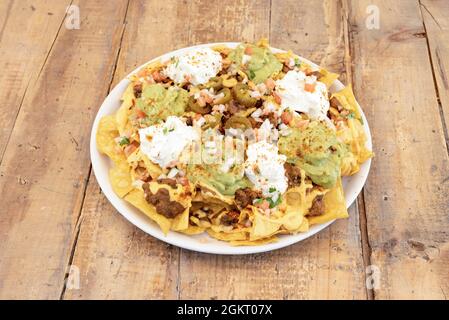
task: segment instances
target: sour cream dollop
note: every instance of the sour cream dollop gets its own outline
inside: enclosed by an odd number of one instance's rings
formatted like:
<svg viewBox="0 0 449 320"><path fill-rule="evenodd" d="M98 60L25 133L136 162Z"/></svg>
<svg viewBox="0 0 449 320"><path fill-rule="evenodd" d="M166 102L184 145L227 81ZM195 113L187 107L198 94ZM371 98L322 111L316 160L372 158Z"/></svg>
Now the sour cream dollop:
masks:
<svg viewBox="0 0 449 320"><path fill-rule="evenodd" d="M247 159L245 162L245 173L248 178L254 185L258 189L260 189L265 197L271 196L276 192L281 194L285 192L287 188L287 178L285 174L284 164L287 156L278 154L278 147L263 140L249 145L246 151Z"/></svg>
<svg viewBox="0 0 449 320"><path fill-rule="evenodd" d="M199 139L199 133L195 128L188 126L179 118L175 116L169 116L165 123L155 125L145 128L139 130L141 152L147 156L151 161L163 168L170 166L173 162L177 161L188 145Z"/></svg>
<svg viewBox="0 0 449 320"><path fill-rule="evenodd" d="M324 83L317 81L316 76L307 76L304 72L292 70L288 72L282 79L276 81L276 92L281 99L281 108L289 108L298 112L302 112L308 114L313 119L323 119L327 118L327 113L329 109L329 102L327 94L327 89ZM313 92L306 91L305 86L314 86Z"/></svg>
<svg viewBox="0 0 449 320"><path fill-rule="evenodd" d="M178 84L181 83L189 82L194 85L205 84L221 70L222 66L222 56L217 52L207 47L205 48L200 48L189 50L188 52L172 57L172 58L167 66L164 70L164 74Z"/></svg>

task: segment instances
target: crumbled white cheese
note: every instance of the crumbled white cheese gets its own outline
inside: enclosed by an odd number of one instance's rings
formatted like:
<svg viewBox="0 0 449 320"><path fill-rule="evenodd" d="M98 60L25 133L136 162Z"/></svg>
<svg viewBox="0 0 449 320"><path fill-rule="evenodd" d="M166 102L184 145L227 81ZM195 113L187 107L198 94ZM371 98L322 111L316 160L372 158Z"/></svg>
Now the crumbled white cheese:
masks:
<svg viewBox="0 0 449 320"><path fill-rule="evenodd" d="M165 123L155 125L145 128L139 130L140 140L140 146L141 152L147 156L151 161L159 165L160 167L165 168L174 162L178 160L182 152L194 141L199 139L199 134L197 130L192 127L188 126L179 118L174 116L169 116Z"/></svg>
<svg viewBox="0 0 449 320"><path fill-rule="evenodd" d="M279 155L277 146L271 144L265 141L261 141L249 145L246 151L247 159L245 162L245 173L248 178L254 185L258 189L260 189L265 197L271 196L276 192L281 194L285 192L287 188L287 178L285 174L284 164L286 160L286 155Z"/></svg>
<svg viewBox="0 0 449 320"><path fill-rule="evenodd" d="M276 92L281 99L281 108L290 108L290 109L308 114L313 119L325 119L330 106L328 98L326 85L324 83L317 81L315 76L307 76L303 71L293 71L288 72L282 79L276 81ZM315 86L313 91L311 92L305 90L306 84Z"/></svg>
<svg viewBox="0 0 449 320"><path fill-rule="evenodd" d="M196 48L173 57L172 58L163 72L168 77L178 84L181 83L189 82L194 85L205 84L221 70L222 66L222 56L217 52L207 47L205 48Z"/></svg>

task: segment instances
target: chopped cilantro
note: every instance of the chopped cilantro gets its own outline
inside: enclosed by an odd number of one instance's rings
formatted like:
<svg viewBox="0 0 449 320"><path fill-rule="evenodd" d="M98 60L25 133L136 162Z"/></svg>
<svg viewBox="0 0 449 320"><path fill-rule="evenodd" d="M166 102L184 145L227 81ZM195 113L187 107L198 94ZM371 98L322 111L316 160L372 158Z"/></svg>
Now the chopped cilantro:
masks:
<svg viewBox="0 0 449 320"><path fill-rule="evenodd" d="M269 202L270 206L268 207L272 208L276 207L278 205L282 202L282 199L280 195L279 195L276 201L273 201L272 198L269 198L265 199Z"/></svg>
<svg viewBox="0 0 449 320"><path fill-rule="evenodd" d="M296 67L300 67L301 63L298 57L297 56L294 60L295 64Z"/></svg>
<svg viewBox="0 0 449 320"><path fill-rule="evenodd" d="M276 188L274 187L270 187L269 190L270 193L272 193L276 191Z"/></svg>
<svg viewBox="0 0 449 320"><path fill-rule="evenodd" d="M354 119L355 117L355 113L354 112L350 112L352 113L348 114L347 118L350 119Z"/></svg>
<svg viewBox="0 0 449 320"><path fill-rule="evenodd" d="M126 136L122 136L119 142L119 144L120 146L127 145L131 142L130 141Z"/></svg>
<svg viewBox="0 0 449 320"><path fill-rule="evenodd" d="M260 204L264 201L263 200L262 198L257 198L259 199L256 199L252 202L255 204Z"/></svg>

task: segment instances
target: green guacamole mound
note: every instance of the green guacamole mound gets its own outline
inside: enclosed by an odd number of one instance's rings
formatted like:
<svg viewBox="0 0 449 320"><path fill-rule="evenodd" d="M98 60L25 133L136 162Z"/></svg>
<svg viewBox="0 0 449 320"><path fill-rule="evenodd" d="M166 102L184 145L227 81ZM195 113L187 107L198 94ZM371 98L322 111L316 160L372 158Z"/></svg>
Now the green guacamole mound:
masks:
<svg viewBox="0 0 449 320"><path fill-rule="evenodd" d="M147 116L145 123L149 125L153 125L159 122L164 121L170 116L181 116L184 114L188 101L188 91L174 87L165 88L160 84L143 84L142 93L140 98L136 99L136 106L146 114Z"/></svg>
<svg viewBox="0 0 449 320"><path fill-rule="evenodd" d="M252 49L251 58L247 64L247 68L242 68L250 79L255 83L258 84L263 82L274 74L282 70L283 65L272 53L269 48L264 48L260 47L250 44L242 44L230 52L229 59L240 67L242 66L242 61L245 50L248 47Z"/></svg>
<svg viewBox="0 0 449 320"><path fill-rule="evenodd" d="M209 165L189 165L186 172L188 179L194 183L201 183L213 187L223 195L228 196L233 196L238 189L248 187L251 185L250 181L242 174L243 170L243 165L235 166L227 172L221 171L219 164L211 164Z"/></svg>
<svg viewBox="0 0 449 320"><path fill-rule="evenodd" d="M313 121L305 129L293 128L290 135L281 137L278 142L279 152L287 156L287 161L296 165L303 169L312 180L316 184L326 188L332 188L335 184L340 174L341 160L347 152L346 146L338 141L334 131L321 122Z"/></svg>

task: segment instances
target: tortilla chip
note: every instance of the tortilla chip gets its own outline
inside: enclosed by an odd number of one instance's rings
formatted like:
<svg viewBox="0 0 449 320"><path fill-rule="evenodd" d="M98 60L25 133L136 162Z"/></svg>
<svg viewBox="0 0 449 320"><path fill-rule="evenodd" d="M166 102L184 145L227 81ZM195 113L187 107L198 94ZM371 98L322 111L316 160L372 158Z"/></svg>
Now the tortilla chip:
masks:
<svg viewBox="0 0 449 320"><path fill-rule="evenodd" d="M146 65L142 68L136 73L132 75L131 75L130 79L132 82L137 81L138 81L140 77L145 77L149 75L152 75L150 74L158 69L160 69L164 66L163 65L159 59L158 60L151 62Z"/></svg>
<svg viewBox="0 0 449 320"><path fill-rule="evenodd" d="M133 189L130 168L126 161L122 160L120 163L116 163L114 167L110 169L109 173L109 177L112 188L117 195L122 198L127 194Z"/></svg>
<svg viewBox="0 0 449 320"><path fill-rule="evenodd" d="M163 172L161 168L160 167L149 160L147 156L142 153L139 146L127 159L127 160L130 164L134 164L137 165L142 160L145 166L152 179L156 180Z"/></svg>
<svg viewBox="0 0 449 320"><path fill-rule="evenodd" d="M351 152L347 152L343 159L342 157L341 168L341 175L344 176L349 176L354 174L358 172L360 168L358 161L354 154Z"/></svg>
<svg viewBox="0 0 449 320"><path fill-rule="evenodd" d="M247 232L241 231L229 233L221 232L217 232L212 229L212 228L206 230L209 235L214 238L219 240L226 241L238 241L247 240Z"/></svg>
<svg viewBox="0 0 449 320"><path fill-rule="evenodd" d="M330 88L335 81L336 80L338 79L339 75L335 73L330 72L327 70L322 68L321 70L320 68L320 72L322 75L319 79L319 81L325 84L328 89Z"/></svg>
<svg viewBox="0 0 449 320"><path fill-rule="evenodd" d="M336 136L348 146L350 152L342 160L342 175L350 175L354 174L359 171L359 165L363 163L374 155L366 146L366 140L367 140L364 129L360 121L356 119L348 119L348 125L339 129Z"/></svg>
<svg viewBox="0 0 449 320"><path fill-rule="evenodd" d="M102 153L105 154L115 162L121 162L125 157L123 153L119 150L115 140L119 135L114 115L103 116L100 121L98 127L96 138L97 149Z"/></svg>
<svg viewBox="0 0 449 320"><path fill-rule="evenodd" d="M300 233L307 232L309 229L309 222L307 217L303 217L305 218L303 219L301 224L298 229L294 230L295 233Z"/></svg>
<svg viewBox="0 0 449 320"><path fill-rule="evenodd" d="M179 231L188 229L189 225L189 207L187 207L184 211L184 212L178 215L174 218L172 222L171 229L175 231Z"/></svg>
<svg viewBox="0 0 449 320"><path fill-rule="evenodd" d="M132 82L127 88L124 93L122 97L122 103L120 107L117 111L115 117L117 128L119 132L120 136L125 135L126 131L130 130L132 128L129 124L128 118L130 113L130 109L132 106L134 98L133 86Z"/></svg>
<svg viewBox="0 0 449 320"><path fill-rule="evenodd" d="M134 189L123 198L144 213L159 225L162 230L164 234L167 234L170 229L171 221L167 218L157 213L155 208L151 205L145 200L143 191L136 189Z"/></svg>
<svg viewBox="0 0 449 320"><path fill-rule="evenodd" d="M361 120L361 116L359 111L359 107L352 90L352 86L349 84L342 90L332 94L330 99L335 98L336 98L343 108L350 111L354 113L356 119Z"/></svg>
<svg viewBox="0 0 449 320"><path fill-rule="evenodd" d="M252 222L252 226L250 234L250 241L256 240L262 238L269 237L278 231L281 227L283 222L282 220L272 219L263 215L256 211L254 218Z"/></svg>
<svg viewBox="0 0 449 320"><path fill-rule="evenodd" d="M341 178L339 178L335 186L328 192L323 197L325 212L323 215L317 216L308 217L309 224L312 225L316 224L320 224L336 219L346 218L349 216L347 211L346 204L341 181Z"/></svg>
<svg viewBox="0 0 449 320"><path fill-rule="evenodd" d="M203 233L206 229L206 228L201 227L197 226L189 225L187 229L180 230L178 231L188 235L194 235Z"/></svg>
<svg viewBox="0 0 449 320"><path fill-rule="evenodd" d="M304 219L304 215L300 212L297 210L291 210L294 209L290 207L288 211L286 211L285 215L282 219L282 226L286 229L290 231L294 231L300 228L302 224Z"/></svg>
<svg viewBox="0 0 449 320"><path fill-rule="evenodd" d="M229 196L222 195L220 192L213 187L207 184L202 181L199 181L198 184L201 188L201 195L205 202L211 202L216 204L220 204L222 203L226 205L231 205L235 202L234 201L233 197Z"/></svg>

